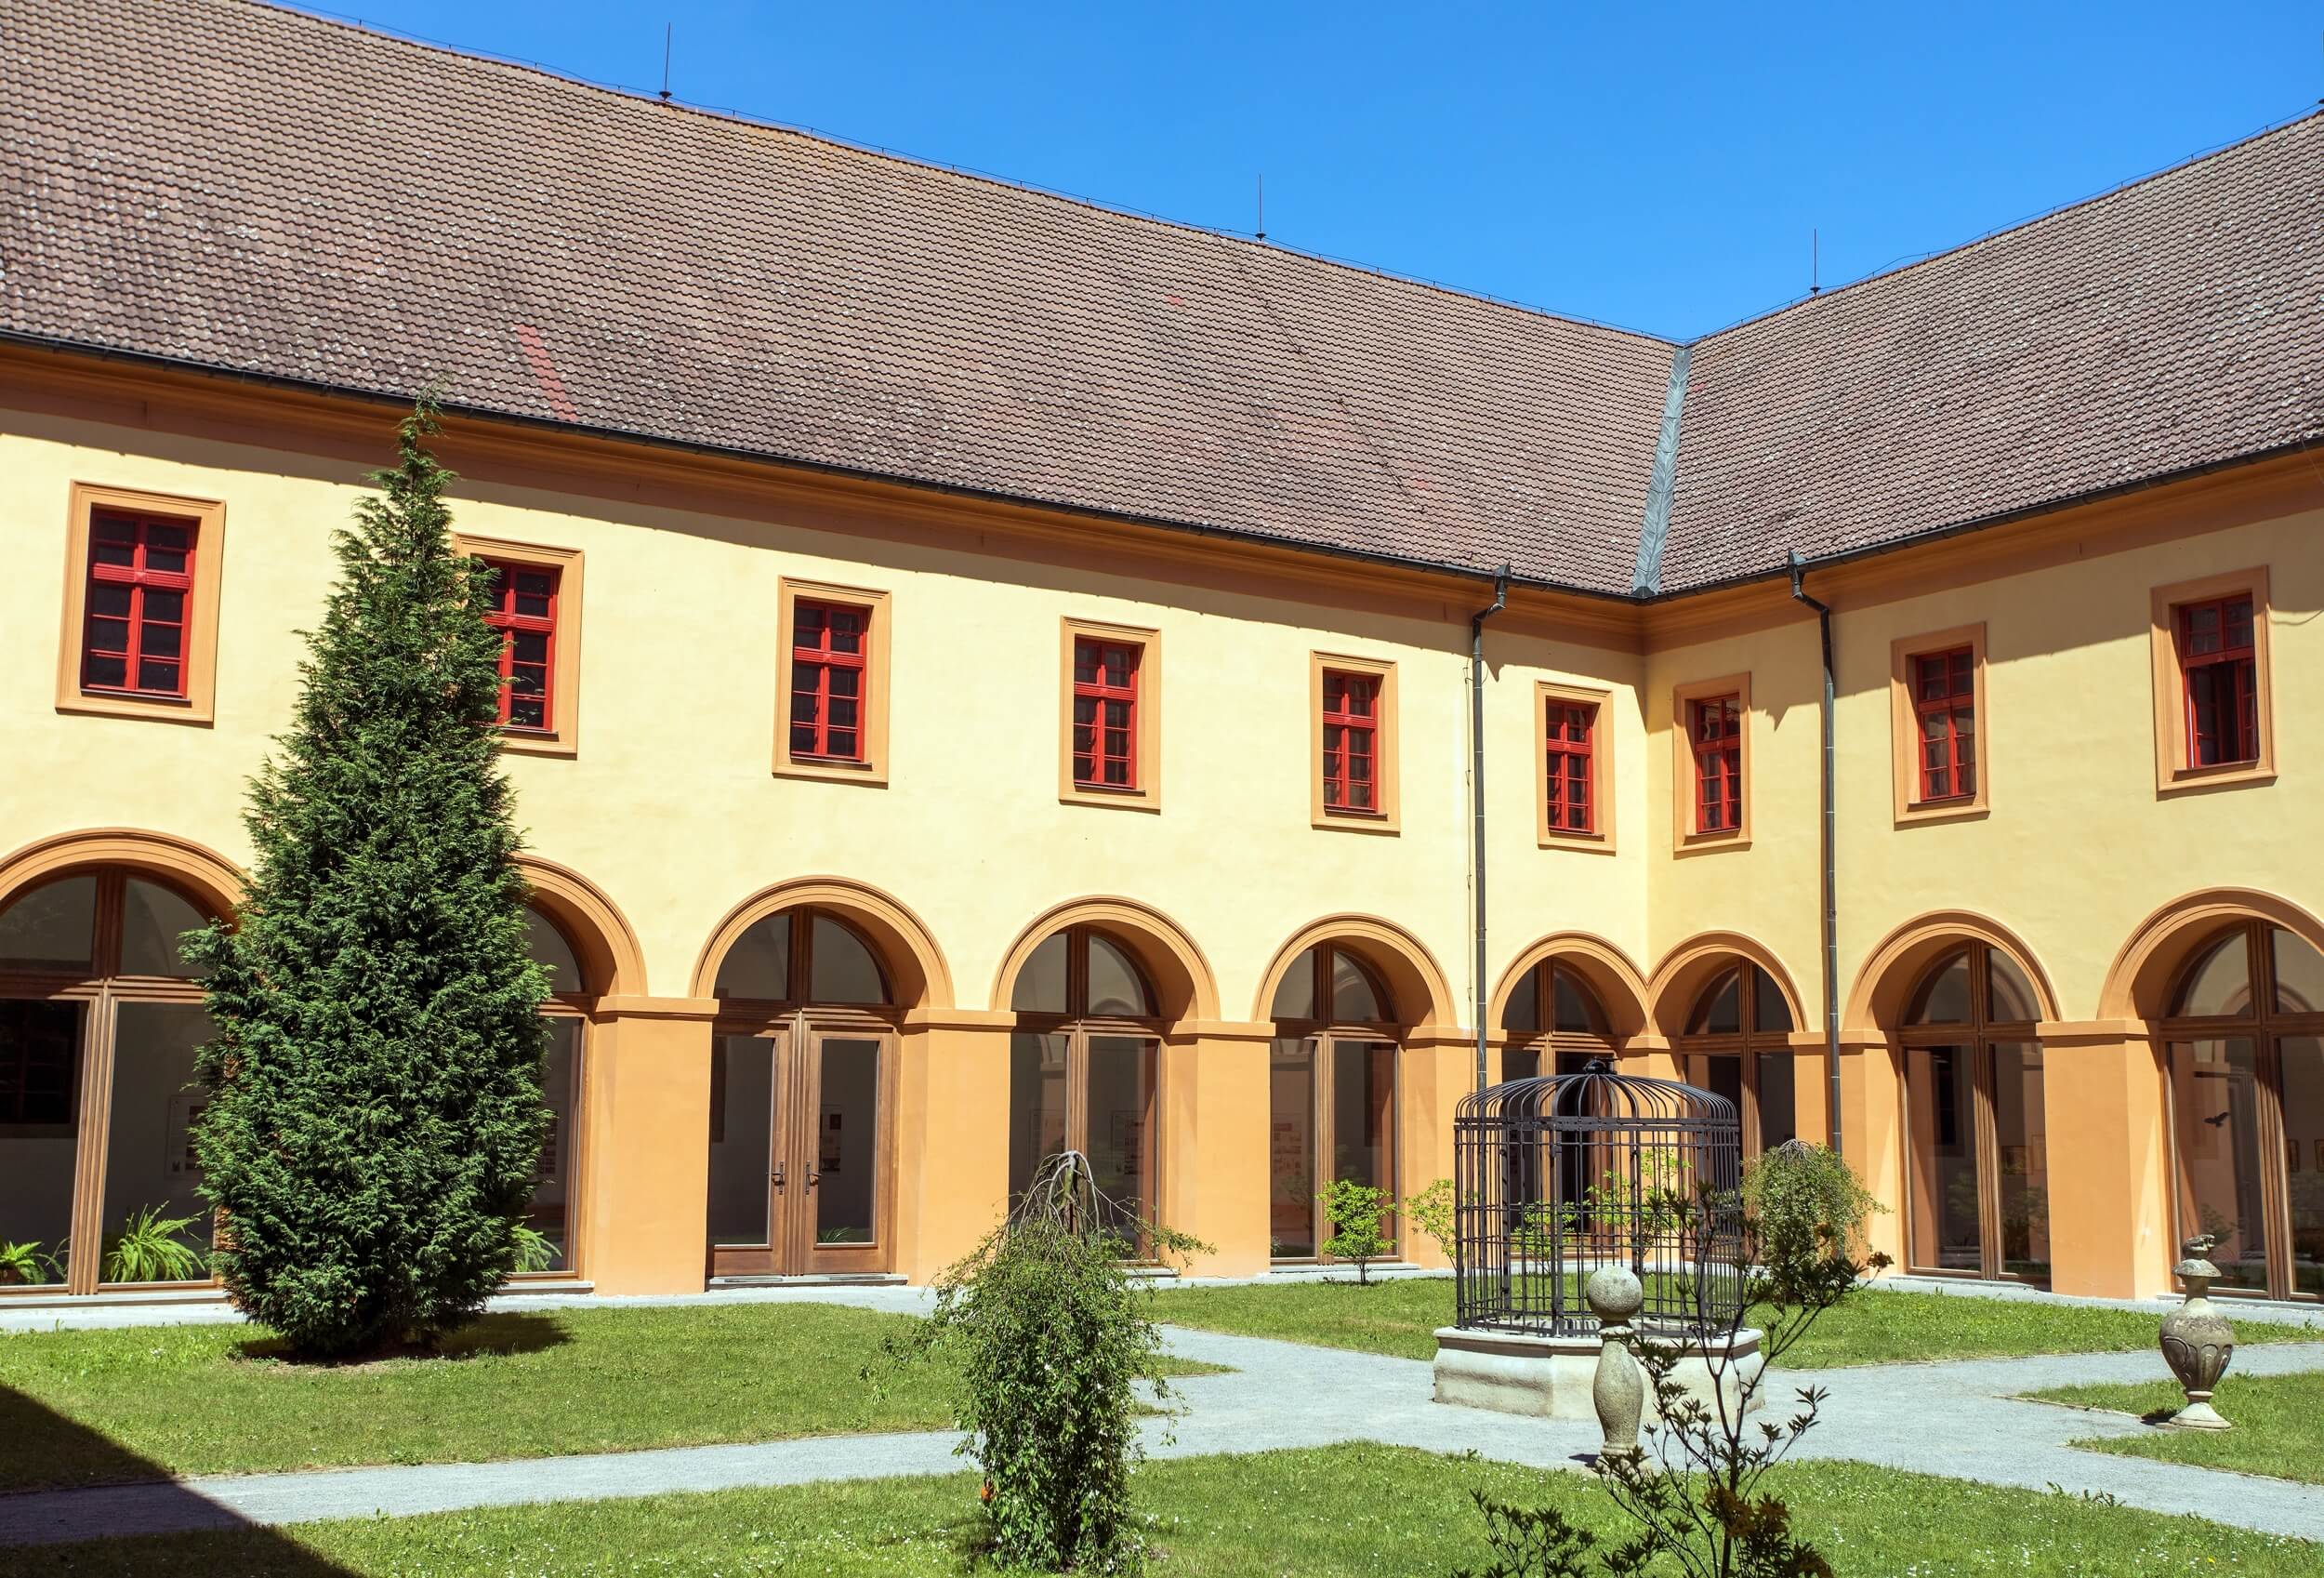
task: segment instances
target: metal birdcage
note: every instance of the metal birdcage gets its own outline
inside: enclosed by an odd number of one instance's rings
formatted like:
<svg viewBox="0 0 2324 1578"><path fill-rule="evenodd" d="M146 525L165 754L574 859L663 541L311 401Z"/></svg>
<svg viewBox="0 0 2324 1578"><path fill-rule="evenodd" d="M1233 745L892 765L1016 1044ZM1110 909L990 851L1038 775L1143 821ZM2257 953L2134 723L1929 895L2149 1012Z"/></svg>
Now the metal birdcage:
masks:
<svg viewBox="0 0 2324 1578"><path fill-rule="evenodd" d="M1580 1072L1519 1080L1462 1096L1456 1112L1457 1324L1460 1327L1549 1336L1582 1336L1598 1329L1581 1295L1585 1280L1603 1266L1626 1266L1642 1283L1644 1302L1635 1323L1645 1333L1694 1334L1725 1326L1736 1314L1743 1288L1740 1119L1734 1103L1713 1093L1673 1081L1618 1074L1597 1058Z"/></svg>

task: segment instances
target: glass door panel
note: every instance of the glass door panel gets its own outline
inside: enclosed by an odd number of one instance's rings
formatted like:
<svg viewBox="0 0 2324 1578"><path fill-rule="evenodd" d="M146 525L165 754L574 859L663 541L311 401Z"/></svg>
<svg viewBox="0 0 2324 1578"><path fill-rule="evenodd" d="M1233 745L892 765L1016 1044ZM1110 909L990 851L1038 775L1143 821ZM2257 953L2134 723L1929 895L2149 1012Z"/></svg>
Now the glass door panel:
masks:
<svg viewBox="0 0 2324 1578"><path fill-rule="evenodd" d="M2255 1043L2246 1037L2173 1044L2169 1051L2179 1177L2175 1181L2181 1238L2207 1232L2218 1240L2209 1257L2221 1270L2220 1286L2265 1291L2267 1280L2264 1200L2261 1178L2259 1086Z"/></svg>
<svg viewBox="0 0 2324 1578"><path fill-rule="evenodd" d="M1983 1269L1983 1242L1976 1149L1976 1121L1973 1052L1969 1047L1915 1048L1907 1051L1907 1101L1912 1138L1912 1203L1911 1265L1919 1268L1976 1272Z"/></svg>
<svg viewBox="0 0 2324 1578"><path fill-rule="evenodd" d="M1763 1153L1786 1144L1798 1136L1797 1082L1795 1055L1787 1052L1759 1052L1754 1054L1757 1077L1758 1147Z"/></svg>
<svg viewBox="0 0 2324 1578"><path fill-rule="evenodd" d="M2324 1294L2324 1037L2283 1037L2277 1041L2280 1069L2281 1118L2288 1170L2287 1197L2290 1234L2291 1292L2306 1295Z"/></svg>
<svg viewBox="0 0 2324 1578"><path fill-rule="evenodd" d="M708 1229L712 1249L745 1248L771 1251L772 1244L770 1190L773 1166L777 1042L766 1037L731 1035L719 1037L713 1047L710 1112Z"/></svg>
<svg viewBox="0 0 2324 1578"><path fill-rule="evenodd" d="M102 1192L100 1283L133 1283L207 1280L212 1213L198 1192L202 1174L190 1144L191 1127L206 1104L206 1094L194 1079L195 1054L210 1035L210 1022L204 1009L192 1004L130 1002L117 1006Z"/></svg>
<svg viewBox="0 0 2324 1578"><path fill-rule="evenodd" d="M810 1106L814 1114L813 1153L810 1172L812 1242L819 1249L840 1246L871 1247L877 1240L879 1075L882 1043L878 1039L828 1036L820 1039L817 1073L817 1099Z"/></svg>
<svg viewBox="0 0 2324 1578"><path fill-rule="evenodd" d="M1280 1259L1312 1259L1316 1253L1314 1135L1315 1069L1314 1042L1299 1039L1277 1039L1272 1044L1270 1066L1270 1229L1272 1256Z"/></svg>
<svg viewBox="0 0 2324 1578"><path fill-rule="evenodd" d="M577 1140L580 1053L584 1024L577 1016L548 1015L548 1042L543 1070L543 1095L552 1118L535 1171L535 1183L526 1221L547 1240L553 1253L548 1271L571 1270L571 1214L574 1154Z"/></svg>
<svg viewBox="0 0 2324 1578"><path fill-rule="evenodd" d="M2000 1272L2042 1280L2049 1280L2051 1256L2046 1171L2046 1140L2042 1052L2038 1043L2002 1042L1994 1044L1996 1174L1994 1181L2000 1229Z"/></svg>
<svg viewBox="0 0 2324 1578"><path fill-rule="evenodd" d="M1394 1045L1385 1042L1336 1040L1332 1041L1331 1094L1332 1176L1336 1179L1350 1179L1393 1194ZM1382 1235L1393 1238L1393 1213L1382 1213Z"/></svg>
<svg viewBox="0 0 2324 1578"><path fill-rule="evenodd" d="M1012 1202L1028 1189L1042 1160L1065 1149L1067 1112L1066 1085L1070 1058L1070 1037L1064 1032L1018 1032L1011 1034L1010 1105L1009 1139L1010 1197Z"/></svg>
<svg viewBox="0 0 2324 1578"><path fill-rule="evenodd" d="M1139 1224L1156 1215L1153 1137L1158 1043L1149 1038L1092 1035L1087 1042L1086 1147L1098 1190L1119 1207L1108 1227L1129 1240L1140 1236Z"/></svg>
<svg viewBox="0 0 2324 1578"><path fill-rule="evenodd" d="M66 1242L72 1231L86 1009L83 1003L0 1000L0 1241L32 1244L38 1258L33 1276L45 1282L62 1282L66 1274ZM59 882L42 894L71 885Z"/></svg>

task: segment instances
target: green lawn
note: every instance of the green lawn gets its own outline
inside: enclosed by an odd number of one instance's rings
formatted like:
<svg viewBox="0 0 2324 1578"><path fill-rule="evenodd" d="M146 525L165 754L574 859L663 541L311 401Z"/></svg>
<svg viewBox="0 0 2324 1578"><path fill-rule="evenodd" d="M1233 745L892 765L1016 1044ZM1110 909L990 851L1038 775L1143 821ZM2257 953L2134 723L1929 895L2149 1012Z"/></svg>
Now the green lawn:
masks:
<svg viewBox="0 0 2324 1578"><path fill-rule="evenodd" d="M2080 1440L2075 1446L2324 1485L2324 1373L2251 1377L2228 1374L2213 1399L2213 1405L2235 1427L2227 1431L2158 1430L2137 1436ZM2184 1394L2174 1383L2166 1382L2071 1386L2030 1395L2041 1399L2132 1414L2155 1423L2185 1405Z"/></svg>
<svg viewBox="0 0 2324 1578"><path fill-rule="evenodd" d="M2159 1317L2145 1312L2047 1303L1871 1289L1819 1319L1810 1334L1786 1356L1786 1368L1808 1369L1889 1362L2088 1351L2135 1351L2155 1346ZM1159 1294L1155 1318L1173 1324L1426 1359L1434 1357L1433 1331L1453 1321L1453 1284L1449 1279L1403 1279L1363 1286L1340 1280L1170 1289ZM2244 1345L2292 1341L2324 1342L2324 1331L2238 1319L2238 1336Z"/></svg>
<svg viewBox="0 0 2324 1578"><path fill-rule="evenodd" d="M949 1425L943 1374L925 1364L891 1373L878 1395L857 1378L887 1336L908 1328L912 1318L832 1305L766 1304L715 1306L606 1308L489 1315L446 1342L447 1356L337 1367L287 1364L273 1357L273 1342L246 1325L216 1325L0 1334L0 1492L155 1477L393 1463L478 1461L849 1432L934 1428Z"/></svg>
<svg viewBox="0 0 2324 1578"><path fill-rule="evenodd" d="M741 1578L756 1574L843 1574L850 1578L925 1578L966 1572L975 1525L975 1477L967 1475L672 1496L310 1525L294 1531L152 1537L10 1552L22 1574L184 1578L224 1572L275 1578L499 1578L513 1574L594 1578L650 1572L659 1578ZM1470 1489L1531 1505L1552 1501L1598 1531L1614 1532L1618 1516L1586 1475L1525 1470L1392 1447L1347 1447L1156 1463L1141 1472L1138 1495L1153 1520L1154 1572L1182 1578L1424 1578L1486 1558ZM2052 1494L1986 1487L1849 1464L1815 1464L1781 1471L1777 1487L1792 1505L1795 1525L1845 1574L2042 1575L2235 1572L2253 1578L2310 1578L2324 1566L2324 1547Z"/></svg>

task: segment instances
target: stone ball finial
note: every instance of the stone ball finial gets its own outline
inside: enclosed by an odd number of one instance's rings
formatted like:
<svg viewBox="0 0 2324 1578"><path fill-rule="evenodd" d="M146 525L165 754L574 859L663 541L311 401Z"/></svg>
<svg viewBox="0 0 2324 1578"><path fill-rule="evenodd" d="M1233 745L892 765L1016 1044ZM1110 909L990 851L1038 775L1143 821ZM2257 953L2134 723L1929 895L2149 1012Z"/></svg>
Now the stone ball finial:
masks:
<svg viewBox="0 0 2324 1578"><path fill-rule="evenodd" d="M1627 1326L1643 1306L1643 1289L1639 1278L1625 1266L1605 1266L1593 1273L1587 1280L1583 1289L1584 1299L1602 1326Z"/></svg>

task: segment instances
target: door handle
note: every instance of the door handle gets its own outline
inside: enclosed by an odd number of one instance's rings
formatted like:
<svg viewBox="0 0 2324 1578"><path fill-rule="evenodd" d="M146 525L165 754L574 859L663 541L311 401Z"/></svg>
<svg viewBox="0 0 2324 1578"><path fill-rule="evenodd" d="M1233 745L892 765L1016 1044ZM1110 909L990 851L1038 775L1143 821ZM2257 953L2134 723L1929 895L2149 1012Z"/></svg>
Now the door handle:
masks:
<svg viewBox="0 0 2324 1578"><path fill-rule="evenodd" d="M806 1187L812 1190L819 1184L821 1175L819 1172L810 1167L807 1175Z"/></svg>
<svg viewBox="0 0 2324 1578"><path fill-rule="evenodd" d="M772 1175L772 1183L774 1190L778 1193L782 1191L785 1186L786 1178L784 1165L779 1162L774 1166Z"/></svg>

